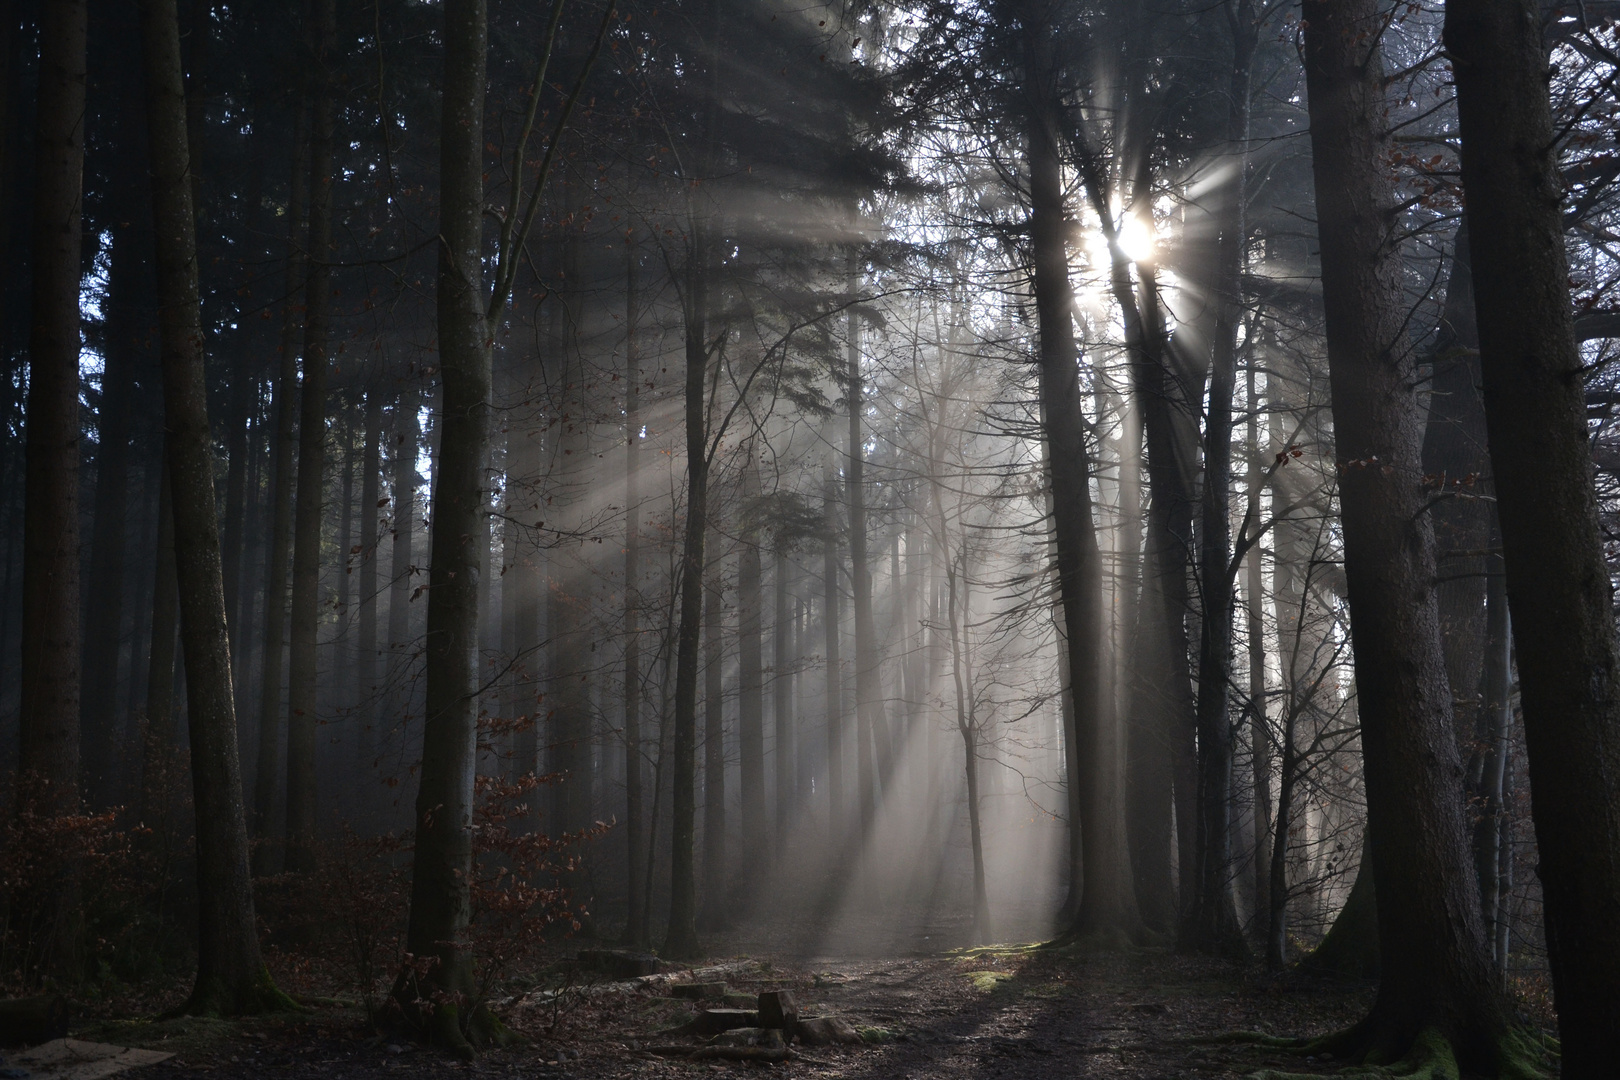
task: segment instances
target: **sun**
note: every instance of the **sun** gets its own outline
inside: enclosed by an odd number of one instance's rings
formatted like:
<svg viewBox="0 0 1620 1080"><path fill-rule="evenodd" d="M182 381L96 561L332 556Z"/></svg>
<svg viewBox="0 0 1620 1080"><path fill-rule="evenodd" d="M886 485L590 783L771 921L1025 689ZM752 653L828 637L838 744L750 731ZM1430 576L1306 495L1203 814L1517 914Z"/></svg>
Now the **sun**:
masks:
<svg viewBox="0 0 1620 1080"><path fill-rule="evenodd" d="M1122 251L1132 263L1150 262L1154 257L1156 245L1156 235L1151 223L1136 215L1126 215L1123 220L1118 235L1118 242Z"/></svg>

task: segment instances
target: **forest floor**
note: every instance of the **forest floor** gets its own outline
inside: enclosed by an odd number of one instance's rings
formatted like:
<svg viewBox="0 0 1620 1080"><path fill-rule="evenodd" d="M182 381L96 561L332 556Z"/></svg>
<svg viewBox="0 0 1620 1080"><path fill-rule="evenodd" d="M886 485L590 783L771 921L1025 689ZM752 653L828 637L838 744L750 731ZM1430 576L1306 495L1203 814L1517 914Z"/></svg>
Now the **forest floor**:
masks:
<svg viewBox="0 0 1620 1080"><path fill-rule="evenodd" d="M861 1045L795 1048L796 1059L780 1065L671 1059L655 1056L647 1048L676 1041L666 1033L702 1007L723 1004L670 998L665 979L574 984L560 994L532 990L496 1001L497 1009L528 1041L461 1063L395 1035L379 1035L358 1006L330 1005L309 1012L234 1022L101 1020L74 1034L80 1038L173 1051L171 1060L126 1074L144 1080L190 1077L407 1078L455 1075L542 1077L548 1080L683 1076L764 1068L801 1076L850 1080L1017 1077L1189 1078L1245 1075L1265 1067L1330 1071L1333 1065L1239 1044L1208 1041L1211 1036L1246 1030L1293 1036L1325 1032L1353 1021L1368 1004L1369 988L1335 985L1296 976L1268 977L1253 969L1151 949L1105 952L1002 946L932 953L799 956L755 951L712 960L675 976L678 981L724 981L735 1005L763 990L792 989L802 1013L846 1018L866 1039Z"/></svg>

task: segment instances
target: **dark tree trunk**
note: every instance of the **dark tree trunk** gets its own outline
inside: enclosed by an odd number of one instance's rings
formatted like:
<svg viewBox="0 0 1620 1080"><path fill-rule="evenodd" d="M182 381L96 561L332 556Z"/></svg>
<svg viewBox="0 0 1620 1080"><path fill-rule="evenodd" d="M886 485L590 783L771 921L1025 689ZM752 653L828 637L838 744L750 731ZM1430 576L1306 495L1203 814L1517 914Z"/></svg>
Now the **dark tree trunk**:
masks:
<svg viewBox="0 0 1620 1080"><path fill-rule="evenodd" d="M847 363L848 397L848 439L845 476L845 491L848 502L848 532L854 624L857 782L861 837L870 836L875 820L873 740L883 721L877 681L879 648L873 619L871 574L868 560L865 498L863 417L865 409L858 316L852 307L848 319ZM860 281L853 269L848 280L851 301Z"/></svg>
<svg viewBox="0 0 1620 1080"><path fill-rule="evenodd" d="M86 67L86 5L84 0L61 0L42 5L39 26L39 63L33 217L32 298L26 414L26 457L19 771L45 787L39 796L47 807L71 812L78 802L80 754L79 398L81 223Z"/></svg>
<svg viewBox="0 0 1620 1080"><path fill-rule="evenodd" d="M1388 173L1385 89L1379 42L1384 11L1374 0L1306 0L1304 38L1333 416L1339 465L1345 563L1364 758L1371 863L1377 882L1382 981L1371 1014L1336 1043L1341 1054L1388 1062L1414 1051L1414 1042L1425 1029L1452 1044L1464 1069L1494 1070L1505 1025L1504 1009L1492 986L1463 816L1462 768L1452 731L1452 707L1440 637L1433 532L1425 507L1420 455L1423 419L1414 351L1407 347L1393 180Z"/></svg>
<svg viewBox="0 0 1620 1080"><path fill-rule="evenodd" d="M114 762L130 760L120 743L123 733L117 706L122 636L130 446L137 369L144 363L139 308L148 291L150 234L133 224L145 217L137 208L121 208L134 222L117 222L112 229L112 258L105 311L106 327L89 580L84 647L84 679L81 706L84 786L89 802L101 807L119 802L127 776L121 775Z"/></svg>
<svg viewBox="0 0 1620 1080"><path fill-rule="evenodd" d="M693 229L684 303L685 339L684 420L687 461L687 506L680 566L673 743L672 858L669 926L663 952L675 958L695 955L699 949L696 932L697 905L694 856L698 669L704 587L708 467L705 410L708 299L706 230L700 220Z"/></svg>
<svg viewBox="0 0 1620 1080"><path fill-rule="evenodd" d="M378 387L374 384L366 388L364 416L365 432L361 466L360 537L356 665L355 760L362 781L371 776L377 717L378 671L378 636L377 597L379 586L379 529L381 454L382 402ZM374 792L362 782L359 786L357 815L369 814L368 797Z"/></svg>
<svg viewBox="0 0 1620 1080"><path fill-rule="evenodd" d="M1204 436L1204 474L1199 562L1202 616L1196 706L1198 773L1195 877L1183 906L1179 940L1181 948L1245 959L1249 953L1234 908L1231 834L1233 747L1229 703L1232 668L1234 566L1230 525L1232 474L1231 451L1244 252L1247 245L1245 180L1251 64L1259 33L1251 0L1236 0L1227 6L1233 53L1228 92L1226 151L1237 156L1238 165L1230 179L1219 186L1215 217L1218 234L1213 294L1215 321Z"/></svg>
<svg viewBox="0 0 1620 1080"><path fill-rule="evenodd" d="M142 751L142 780L139 821L158 832L160 841L173 840L171 814L174 803L174 785L176 777L174 691L178 611L172 495L167 465L161 466L157 538L151 612L151 631Z"/></svg>
<svg viewBox="0 0 1620 1080"><path fill-rule="evenodd" d="M1455 71L1486 413L1520 681L1549 952L1562 1044L1562 1075L1574 1079L1612 1074L1620 1052L1620 835L1620 693L1620 653L1616 650L1612 594L1592 480L1581 361L1572 321L1553 124L1540 7L1521 0L1454 0L1447 4L1445 40Z"/></svg>
<svg viewBox="0 0 1620 1080"><path fill-rule="evenodd" d="M773 703L775 746L774 772L776 788L776 834L779 845L787 841L791 822L796 809L796 789L794 711L794 692L796 663L794 634L796 621L789 586L793 570L785 549L785 542L779 539L775 552L773 571Z"/></svg>
<svg viewBox="0 0 1620 1080"><path fill-rule="evenodd" d="M724 924L729 906L726 883L730 862L727 843L726 772L723 689L724 657L724 595L720 561L717 556L708 569L704 592L703 662L704 670L704 811L701 920L705 929L715 929ZM714 550L714 534L710 529L710 552Z"/></svg>
<svg viewBox="0 0 1620 1080"><path fill-rule="evenodd" d="M835 471L829 460L824 469L823 499L824 517L823 555L823 613L825 668L824 696L827 747L826 786L828 801L828 835L836 841L841 839L849 824L843 770L843 746L844 722L842 674L840 646L841 599L838 581L838 542L839 530Z"/></svg>
<svg viewBox="0 0 1620 1080"><path fill-rule="evenodd" d="M644 869L647 846L644 825L642 703L640 637L641 526L639 486L639 449L642 422L639 407L640 359L635 329L639 308L639 253L632 241L628 246L626 282L625 500L626 510L624 564L625 646L623 695L625 756L627 892L627 944L645 946L648 878Z"/></svg>
<svg viewBox="0 0 1620 1080"><path fill-rule="evenodd" d="M419 477L416 468L421 432L418 411L422 394L414 376L400 392L395 409L396 434L392 460L392 538L389 611L387 632L391 661L388 672L391 703L402 707L408 690L406 674L411 658L411 630L410 607L414 594L414 538L417 510L416 496Z"/></svg>
<svg viewBox="0 0 1620 1080"><path fill-rule="evenodd" d="M751 442L743 449L748 458L743 464L741 514L744 526L739 547L738 608L739 679L738 684L738 724L740 808L740 836L745 859L752 869L768 861L770 821L766 800L765 749L764 744L763 605L761 558L756 507L759 483L756 447Z"/></svg>
<svg viewBox="0 0 1620 1080"><path fill-rule="evenodd" d="M310 77L314 82L310 148L309 278L306 285L303 361L299 411L297 479L293 521L292 583L288 677L287 767L285 838L286 869L303 872L312 868L317 809L316 774L316 736L318 720L318 642L321 539L325 489L325 457L329 336L334 100L330 70L335 60L335 0L317 0L312 9L313 25L308 28Z"/></svg>
<svg viewBox="0 0 1620 1080"><path fill-rule="evenodd" d="M437 285L437 325L444 397L434 484L426 646L426 702L420 782L415 807L415 853L407 947L412 954L437 960L421 981L407 968L395 993L410 1011L422 1011L422 997L440 994L422 1018L437 1039L462 1053L503 1031L481 1006L471 1007L477 991L472 956L463 939L469 920L478 714L478 586L486 462L488 457L492 374L489 323L483 307L482 234L485 73L487 60L487 18L484 0L446 0L444 28L445 52L440 149L440 237Z"/></svg>
<svg viewBox="0 0 1620 1080"><path fill-rule="evenodd" d="M303 230L307 192L309 143L302 85L295 121L292 166L287 214L289 235L279 359L273 397L275 428L272 438L273 458L270 480L271 520L264 600L263 653L257 751L254 783L253 834L260 843L254 850L253 867L257 875L276 873L280 861L269 839L276 830L274 821L280 781L283 671L291 552L297 411L294 404L298 381L297 342L306 257Z"/></svg>
<svg viewBox="0 0 1620 1080"><path fill-rule="evenodd" d="M1022 44L1029 77L1025 88L1031 204L1030 228L1039 337L1040 396L1050 456L1055 557L1074 705L1071 737L1080 751L1082 772L1069 779L1080 787L1084 887L1072 931L1107 942L1123 941L1137 932L1139 923L1125 842L1122 796L1117 780L1120 749L1110 710L1103 709L1102 684L1101 564L1090 492L1091 452L1086 441L1078 375L1078 351L1074 336L1058 136L1052 110L1057 97L1049 5L1042 0L1028 0L1021 6Z"/></svg>
<svg viewBox="0 0 1620 1080"><path fill-rule="evenodd" d="M166 452L171 483L181 640L184 652L196 831L198 899L198 972L185 1012L197 1014L238 1014L291 1007L292 1003L276 989L261 959L249 866L248 840L238 755L203 353L193 206L177 16L173 0L145 0L142 19L163 369Z"/></svg>

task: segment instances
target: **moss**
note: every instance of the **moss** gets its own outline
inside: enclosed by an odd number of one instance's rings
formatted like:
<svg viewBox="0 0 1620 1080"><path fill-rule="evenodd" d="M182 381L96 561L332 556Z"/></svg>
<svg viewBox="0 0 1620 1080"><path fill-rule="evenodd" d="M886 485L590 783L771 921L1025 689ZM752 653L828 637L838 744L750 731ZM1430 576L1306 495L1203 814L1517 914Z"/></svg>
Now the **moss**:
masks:
<svg viewBox="0 0 1620 1080"><path fill-rule="evenodd" d="M1004 983L1011 981L1014 977L1013 973L993 971L973 971L963 973L970 980L976 990L986 993L994 991Z"/></svg>

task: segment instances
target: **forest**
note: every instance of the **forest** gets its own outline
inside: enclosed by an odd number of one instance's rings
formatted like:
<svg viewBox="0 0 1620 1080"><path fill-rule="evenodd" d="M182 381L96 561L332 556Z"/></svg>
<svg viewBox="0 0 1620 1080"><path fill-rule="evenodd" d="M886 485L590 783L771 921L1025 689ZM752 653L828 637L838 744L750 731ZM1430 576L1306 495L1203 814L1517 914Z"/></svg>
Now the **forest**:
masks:
<svg viewBox="0 0 1620 1080"><path fill-rule="evenodd" d="M1620 3L1579 0L15 0L0 31L0 1046L74 1037L160 1051L141 1075L438 1075L450 1068L560 1076L687 1075L696 1061L865 1077L1316 1075L1612 1079L1620 1065L1620 247Z"/></svg>

